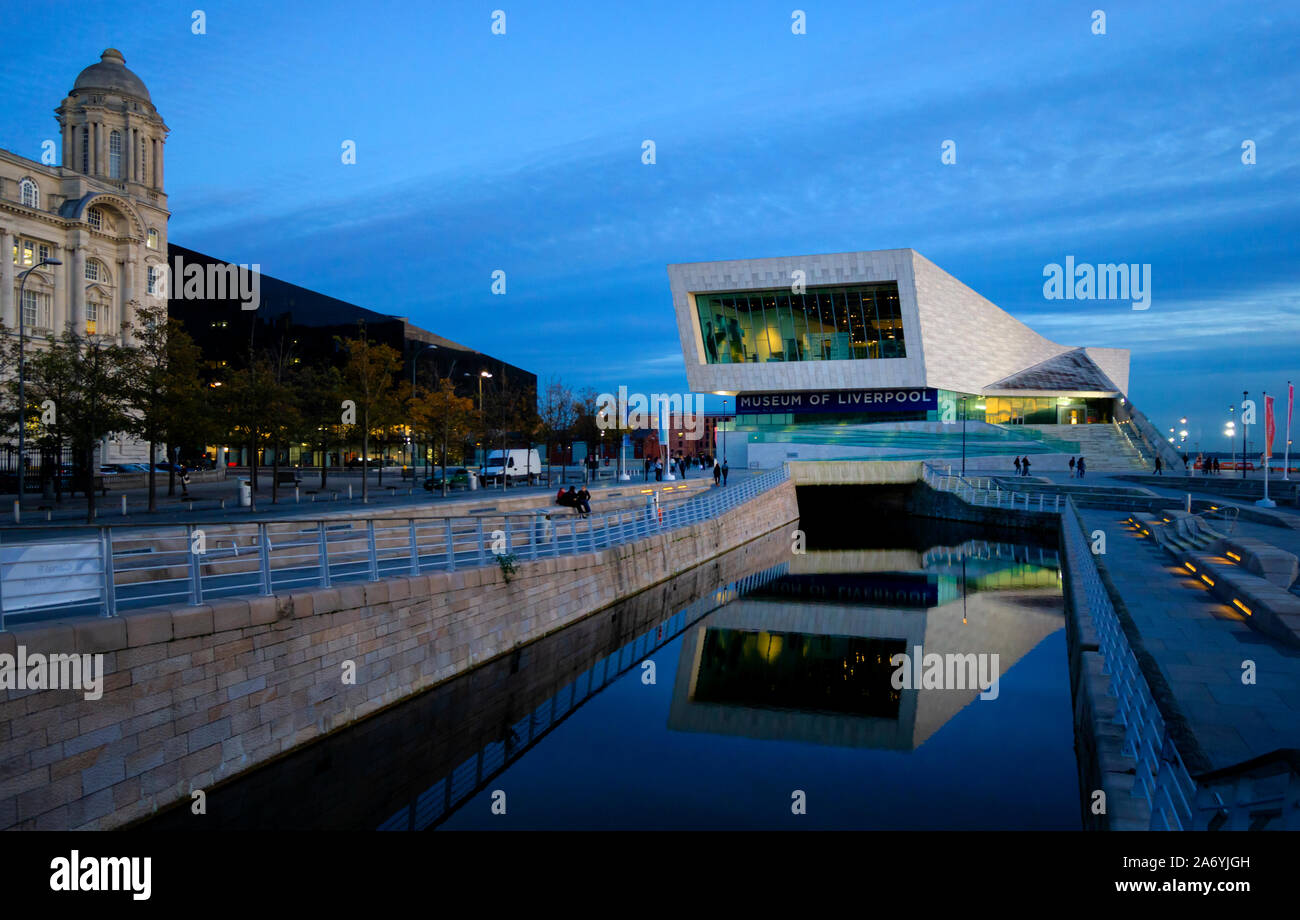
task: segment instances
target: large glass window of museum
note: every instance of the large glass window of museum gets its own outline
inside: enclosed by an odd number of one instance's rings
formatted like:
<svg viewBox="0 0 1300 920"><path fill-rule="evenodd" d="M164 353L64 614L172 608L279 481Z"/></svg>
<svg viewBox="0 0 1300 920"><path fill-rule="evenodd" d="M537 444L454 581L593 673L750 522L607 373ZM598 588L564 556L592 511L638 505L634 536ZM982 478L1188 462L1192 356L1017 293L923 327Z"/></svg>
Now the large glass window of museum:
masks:
<svg viewBox="0 0 1300 920"><path fill-rule="evenodd" d="M906 354L897 284L893 282L839 287L818 287L796 295L787 289L695 294L706 359L709 364L726 363L903 358Z"/></svg>

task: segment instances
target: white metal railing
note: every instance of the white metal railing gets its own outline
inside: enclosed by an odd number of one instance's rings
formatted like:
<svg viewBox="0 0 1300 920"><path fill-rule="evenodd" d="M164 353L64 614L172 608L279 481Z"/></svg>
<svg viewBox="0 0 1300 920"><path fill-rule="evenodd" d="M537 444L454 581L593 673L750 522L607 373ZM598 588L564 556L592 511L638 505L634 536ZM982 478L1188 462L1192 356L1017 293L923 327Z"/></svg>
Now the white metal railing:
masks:
<svg viewBox="0 0 1300 920"><path fill-rule="evenodd" d="M1103 661L1103 671L1110 679L1108 693L1117 700L1116 723L1124 727L1123 753L1134 760L1136 769L1134 793L1144 797L1150 809L1150 828L1155 830L1191 828L1197 788L1169 734L1135 655L1125 635L1090 548L1083 523L1073 503L1067 500L1062 529L1063 548L1069 565L1070 587L1093 623Z"/></svg>
<svg viewBox="0 0 1300 920"><path fill-rule="evenodd" d="M951 493L970 505L1032 511L1059 512L1062 500L1060 493L1034 490L1016 491L1002 489L992 477L967 477L942 471L930 463L923 463L922 468L924 481L934 489Z"/></svg>
<svg viewBox="0 0 1300 920"><path fill-rule="evenodd" d="M0 588L0 630L7 616L114 616L121 610L165 604L199 604L218 598L270 594L281 591L487 565L503 557L523 561L594 551L717 517L788 479L787 467L782 467L680 500L660 501L658 490L650 490L644 507L583 515L555 508L453 517L279 520L262 522L82 527L75 535L57 540L23 539L40 530L9 530L0 535Z"/></svg>

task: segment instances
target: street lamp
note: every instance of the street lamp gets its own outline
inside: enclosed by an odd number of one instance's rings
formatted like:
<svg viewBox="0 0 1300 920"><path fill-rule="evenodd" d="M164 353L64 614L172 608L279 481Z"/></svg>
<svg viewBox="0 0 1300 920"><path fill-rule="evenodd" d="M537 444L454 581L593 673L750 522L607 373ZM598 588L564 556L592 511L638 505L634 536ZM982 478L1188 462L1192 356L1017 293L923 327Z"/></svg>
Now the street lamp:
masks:
<svg viewBox="0 0 1300 920"><path fill-rule="evenodd" d="M479 410L480 418L480 429L483 429L483 379L493 377L491 373L485 370L481 370L478 376ZM483 460L484 467L486 464L486 450ZM464 376L473 376L465 372ZM504 477L504 465L503 467L503 479Z"/></svg>
<svg viewBox="0 0 1300 920"><path fill-rule="evenodd" d="M722 418L718 421L725 426L725 420L727 413L727 408L728 398L723 398L723 411ZM723 464L727 464L727 444L725 436L725 427L723 428L724 436L722 440L724 457L723 458Z"/></svg>
<svg viewBox="0 0 1300 920"><path fill-rule="evenodd" d="M25 318L23 295L26 281L31 272L46 265L54 266L63 265L61 259L43 258L35 265L21 273L21 278L18 296L19 332L19 440L17 482L19 507L21 507L25 486L25 439L26 421L25 384L25 352L24 348ZM8 259L8 254L0 253L0 257Z"/></svg>
<svg viewBox="0 0 1300 920"><path fill-rule="evenodd" d="M967 406L967 397L964 393L961 398L962 406L962 457L961 474L964 478L966 474L966 428Z"/></svg>
<svg viewBox="0 0 1300 920"><path fill-rule="evenodd" d="M1248 391L1243 390L1243 401L1242 405L1243 411L1243 423L1242 427L1243 447L1243 459L1241 471L1243 480L1246 479L1246 458L1247 454L1246 445L1246 440L1248 425L1246 421L1245 410L1245 405L1248 395Z"/></svg>

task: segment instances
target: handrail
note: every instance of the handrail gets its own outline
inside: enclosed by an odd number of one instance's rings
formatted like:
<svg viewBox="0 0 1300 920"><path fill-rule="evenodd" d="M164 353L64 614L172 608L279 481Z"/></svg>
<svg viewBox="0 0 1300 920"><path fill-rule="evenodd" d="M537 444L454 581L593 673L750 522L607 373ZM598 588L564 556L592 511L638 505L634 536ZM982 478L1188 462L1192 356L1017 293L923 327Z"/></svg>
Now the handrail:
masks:
<svg viewBox="0 0 1300 920"><path fill-rule="evenodd" d="M785 464L773 470L678 500L660 500L659 490L650 490L645 505L614 511L555 515L553 507L452 517L384 514L365 518L282 519L269 521L212 522L208 525L180 524L82 525L62 540L0 543L0 631L7 616L111 616L122 610L169 604L201 604L212 599L272 594L281 591L486 565L501 557L529 560L595 551L714 518L789 479Z"/></svg>
<svg viewBox="0 0 1300 920"><path fill-rule="evenodd" d="M1067 497L1061 533L1070 574L1070 588L1093 623L1103 661L1103 673L1109 677L1108 694L1116 699L1115 723L1124 726L1123 753L1135 761L1134 795L1141 794L1150 808L1150 829L1188 829L1192 824L1196 787L1172 739L1135 655L1124 632L1089 545L1082 520L1072 500Z"/></svg>

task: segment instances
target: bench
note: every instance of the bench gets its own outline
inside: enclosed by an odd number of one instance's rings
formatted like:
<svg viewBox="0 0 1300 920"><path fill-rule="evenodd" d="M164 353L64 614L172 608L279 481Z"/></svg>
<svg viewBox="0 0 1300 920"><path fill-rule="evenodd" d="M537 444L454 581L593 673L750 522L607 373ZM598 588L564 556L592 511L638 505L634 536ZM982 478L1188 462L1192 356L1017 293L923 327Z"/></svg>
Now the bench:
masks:
<svg viewBox="0 0 1300 920"><path fill-rule="evenodd" d="M297 471L281 471L276 474L276 485L297 485L301 483Z"/></svg>
<svg viewBox="0 0 1300 920"><path fill-rule="evenodd" d="M1263 541L1245 537L1226 538L1222 548L1223 555L1253 574L1284 590L1290 589L1300 571L1300 562L1295 555Z"/></svg>
<svg viewBox="0 0 1300 920"><path fill-rule="evenodd" d="M1273 638L1292 646L1300 646L1300 598L1257 575L1252 574L1237 565L1216 560L1207 554L1187 553L1180 559L1184 566L1203 582L1214 596L1242 615L1251 627Z"/></svg>

